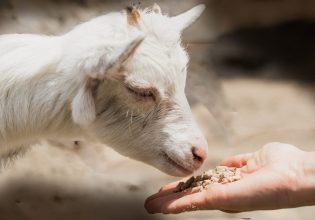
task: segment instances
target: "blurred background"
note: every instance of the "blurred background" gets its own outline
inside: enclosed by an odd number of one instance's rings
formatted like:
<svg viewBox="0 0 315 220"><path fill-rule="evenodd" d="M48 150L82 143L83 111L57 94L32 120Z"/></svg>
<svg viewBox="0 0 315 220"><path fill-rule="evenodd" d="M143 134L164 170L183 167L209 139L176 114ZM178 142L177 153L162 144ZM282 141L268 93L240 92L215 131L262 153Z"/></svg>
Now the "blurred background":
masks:
<svg viewBox="0 0 315 220"><path fill-rule="evenodd" d="M186 91L195 117L209 141L209 157L201 170L212 168L225 158L234 154L255 151L268 142L276 141L289 143L309 151L315 151L315 1L311 0L181 0L163 0L149 1L142 0L139 7L147 7L156 2L161 6L163 12L172 16L184 11L199 3L207 4L207 10L196 23L184 32L183 41L191 57ZM51 143L43 143L35 146L11 166L2 171L0 178L0 219L77 219L155 219L159 220L239 218L264 219L314 219L315 207L307 207L269 211L260 211L236 214L229 214L216 211L203 211L173 215L147 215L143 207L145 198L159 189L162 185L177 179L166 175L152 167L119 155L108 147L84 142L76 146L62 146ZM78 23L108 12L120 10L137 1L74 0L0 0L0 34L19 33L62 34Z"/></svg>

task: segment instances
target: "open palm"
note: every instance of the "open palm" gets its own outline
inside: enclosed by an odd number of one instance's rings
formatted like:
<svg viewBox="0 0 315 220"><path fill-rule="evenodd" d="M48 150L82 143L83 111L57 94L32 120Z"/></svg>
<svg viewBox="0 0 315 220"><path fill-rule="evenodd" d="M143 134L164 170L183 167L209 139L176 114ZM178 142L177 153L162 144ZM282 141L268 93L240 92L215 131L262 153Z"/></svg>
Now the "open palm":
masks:
<svg viewBox="0 0 315 220"><path fill-rule="evenodd" d="M222 165L229 166L233 166L241 168L242 179L236 182L225 184L217 184L211 185L208 189L201 192L194 193L186 192L172 193L178 182L171 183L161 188L159 192L149 197L146 201L145 206L148 212L153 213L178 213L186 211L201 210L220 210L228 212L238 212L255 210L274 209L293 207L315 203L314 199L308 198L311 191L314 194L315 183L312 187L305 187L299 180L303 177L304 173L305 161L313 161L309 154L291 145L279 143L271 143L266 145L260 150L254 153L243 154L231 157L223 162Z"/></svg>

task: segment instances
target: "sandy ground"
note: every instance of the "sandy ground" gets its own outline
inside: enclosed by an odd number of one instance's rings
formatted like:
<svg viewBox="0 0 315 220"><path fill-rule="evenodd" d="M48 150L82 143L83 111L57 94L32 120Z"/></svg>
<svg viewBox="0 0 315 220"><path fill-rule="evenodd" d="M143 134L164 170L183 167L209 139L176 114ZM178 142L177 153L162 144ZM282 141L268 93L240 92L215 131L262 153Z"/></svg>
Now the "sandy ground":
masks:
<svg viewBox="0 0 315 220"><path fill-rule="evenodd" d="M91 144L83 142L79 147L60 147L45 143L34 146L22 157L17 160L13 165L2 172L0 178L0 219L12 219L41 220L60 219L71 220L104 219L108 220L115 219L204 219L227 218L276 219L292 219L296 220L313 219L315 207L306 207L273 211L263 211L235 214L228 214L217 211L201 211L176 215L147 215L142 205L146 197L155 192L164 184L177 179L164 174L152 167L121 156L106 146ZM315 93L313 84L303 84L290 80L271 80L239 77L218 79L213 70L207 63L208 57L207 49L210 45L204 44L196 44L188 46L192 59L187 85L187 92L195 118L207 137L209 144L209 157L201 170L211 168L230 155L258 150L265 143L275 141L291 143L305 150L315 151ZM25 2L23 7L18 7L20 18L14 19L10 9L5 9L0 24L2 33L29 31L33 32L54 33L63 31L77 21L94 16L101 8L90 6L88 12L79 5L75 5L75 10L64 7L59 10L52 10L50 4L37 5L31 12L37 15L33 17L28 13L23 13L28 6ZM191 33L197 32L192 29L186 33L186 39L201 42L205 39ZM175 0L168 4L164 1L160 1L165 7L174 8ZM177 5L179 10L188 6L185 2ZM116 7L120 8L124 1L118 1ZM190 1L189 5L201 1ZM218 1L210 1L213 6ZM66 17L59 16L70 12ZM38 20L42 15L45 20Z"/></svg>

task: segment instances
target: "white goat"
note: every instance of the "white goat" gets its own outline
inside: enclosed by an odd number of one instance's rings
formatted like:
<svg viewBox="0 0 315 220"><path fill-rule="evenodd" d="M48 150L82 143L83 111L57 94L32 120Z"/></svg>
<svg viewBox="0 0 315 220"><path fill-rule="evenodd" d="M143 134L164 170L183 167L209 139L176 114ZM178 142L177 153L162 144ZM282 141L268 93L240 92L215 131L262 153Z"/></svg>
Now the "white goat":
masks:
<svg viewBox="0 0 315 220"><path fill-rule="evenodd" d="M0 155L4 156L28 146L42 138L48 138L56 140L69 139L74 140L79 137L108 144L121 154L148 163L169 174L179 176L187 175L199 168L206 156L208 145L193 119L184 91L188 57L180 42L181 32L198 18L204 9L203 5L197 6L184 13L174 17L163 16L159 7L155 4L151 9L140 10L131 7L126 10L101 16L79 25L69 32L60 36L43 36L27 34L0 35Z"/></svg>

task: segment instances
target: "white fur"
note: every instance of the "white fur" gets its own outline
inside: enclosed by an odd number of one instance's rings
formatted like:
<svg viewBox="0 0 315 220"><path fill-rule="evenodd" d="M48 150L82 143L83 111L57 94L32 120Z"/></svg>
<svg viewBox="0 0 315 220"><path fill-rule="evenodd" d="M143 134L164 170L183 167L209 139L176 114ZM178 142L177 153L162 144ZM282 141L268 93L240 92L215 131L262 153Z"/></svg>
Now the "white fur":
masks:
<svg viewBox="0 0 315 220"><path fill-rule="evenodd" d="M185 175L189 174L176 166L174 162L190 172L198 168L191 153L191 146L197 146L207 151L207 143L194 121L184 92L186 77L187 54L181 46L180 37L182 30L195 21L205 8L201 5L173 18L163 15L157 5L151 9L139 10L140 18L137 26L130 26L127 22L126 12L117 12L98 17L77 26L69 32L60 36L44 36L25 34L13 34L0 36L0 154L5 155L28 143L32 143L42 138L63 139L73 139L80 137L108 144L122 154L150 164L172 175ZM142 88L154 86L157 100L139 100L126 89L126 85ZM174 161L169 162L165 154Z"/></svg>

